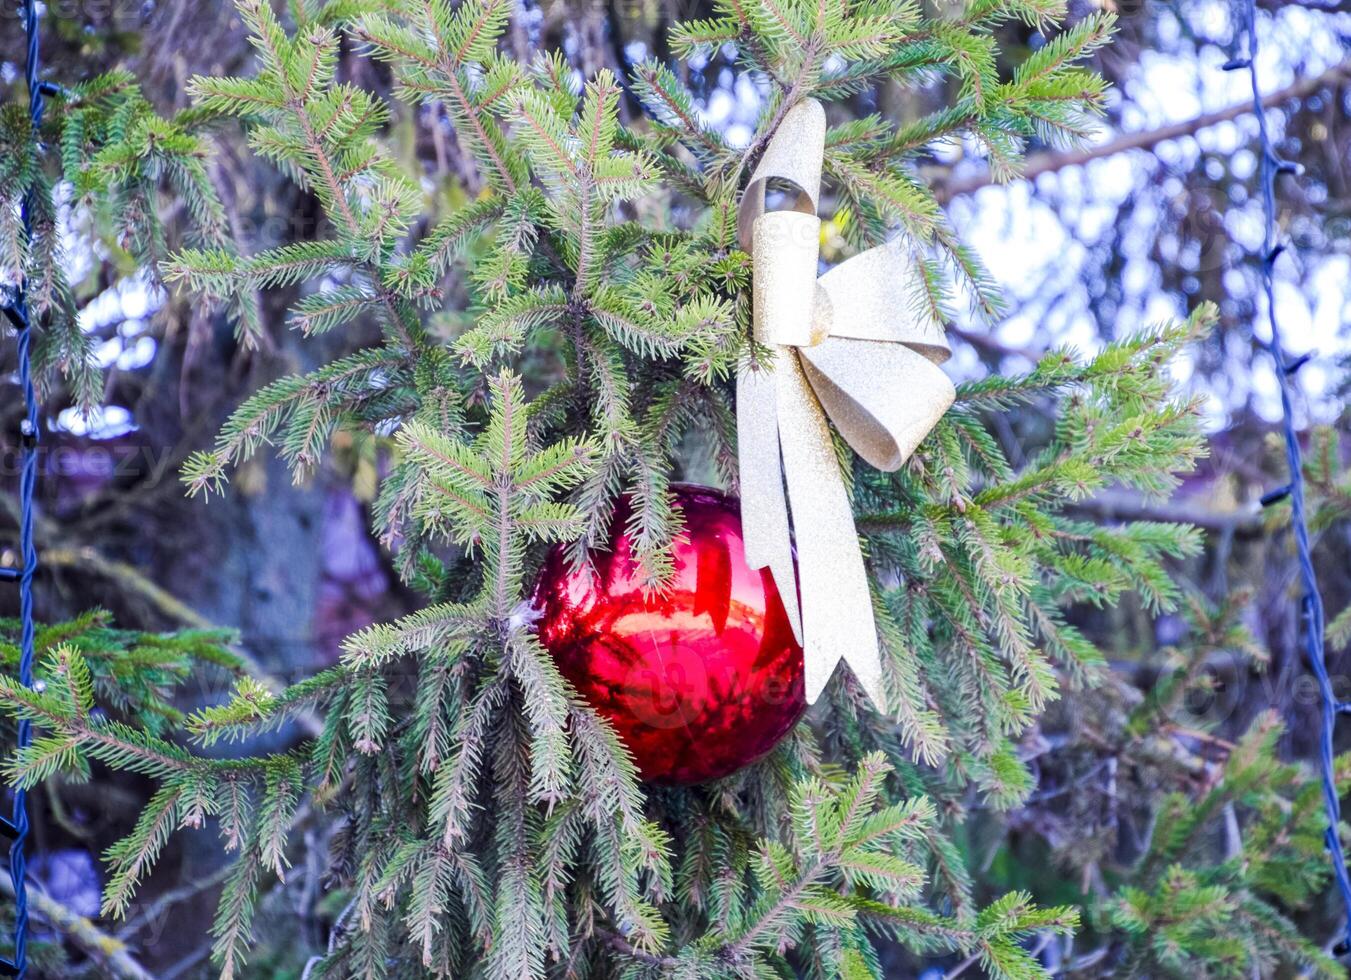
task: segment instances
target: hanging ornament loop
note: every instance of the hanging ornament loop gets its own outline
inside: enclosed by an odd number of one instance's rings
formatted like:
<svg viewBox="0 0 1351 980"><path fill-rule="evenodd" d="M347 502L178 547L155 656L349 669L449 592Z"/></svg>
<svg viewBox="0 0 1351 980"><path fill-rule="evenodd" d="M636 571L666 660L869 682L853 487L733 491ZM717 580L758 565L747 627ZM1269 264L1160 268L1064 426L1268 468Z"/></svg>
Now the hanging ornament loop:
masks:
<svg viewBox="0 0 1351 980"><path fill-rule="evenodd" d="M809 98L791 107L771 140L743 196L738 215L739 240L753 260L753 327L755 339L772 351L768 364L744 366L739 373L737 411L742 510L747 560L753 568L769 567L804 651L806 695L814 703L841 659L847 662L877 708L886 709L871 592L846 487L831 432L832 426L867 463L886 472L900 468L953 402L956 390L939 366L951 353L940 329L913 314L915 282L911 264L897 241L868 250L819 275L821 221L818 212L826 127L824 108ZM772 181L795 190L791 209L767 211L767 192Z"/></svg>

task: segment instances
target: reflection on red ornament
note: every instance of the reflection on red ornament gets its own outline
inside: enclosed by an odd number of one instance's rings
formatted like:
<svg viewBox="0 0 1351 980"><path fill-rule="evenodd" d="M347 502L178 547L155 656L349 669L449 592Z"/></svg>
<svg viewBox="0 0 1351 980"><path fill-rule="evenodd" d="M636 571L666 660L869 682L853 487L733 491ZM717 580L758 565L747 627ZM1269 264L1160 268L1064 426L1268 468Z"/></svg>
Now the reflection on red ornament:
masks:
<svg viewBox="0 0 1351 980"><path fill-rule="evenodd" d="M570 571L562 548L550 554L535 590L539 637L564 673L590 704L611 721L631 751L644 778L658 782L690 784L720 778L762 757L793 727L805 709L802 654L768 570L752 570L745 565L738 503L717 490L679 485L673 489L686 526L673 549L675 574L666 592L645 593L623 529L629 512L623 503L615 516L609 552L594 554L595 571Z"/></svg>

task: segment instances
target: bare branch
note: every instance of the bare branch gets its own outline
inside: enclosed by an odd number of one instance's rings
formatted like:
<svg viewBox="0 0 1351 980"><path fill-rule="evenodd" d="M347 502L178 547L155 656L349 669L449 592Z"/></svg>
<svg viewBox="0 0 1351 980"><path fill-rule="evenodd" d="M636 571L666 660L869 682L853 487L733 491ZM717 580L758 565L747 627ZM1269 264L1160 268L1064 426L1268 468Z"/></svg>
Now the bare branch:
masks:
<svg viewBox="0 0 1351 980"><path fill-rule="evenodd" d="M1238 118L1252 111L1252 101L1247 100L1220 110L1203 114L1188 120L1145 131L1126 133L1104 143L1073 151L1036 153L1028 156L1021 174L1021 179L1032 180L1041 175L1084 164L1130 150L1150 150L1162 142L1192 135L1203 129ZM1285 88L1268 94L1263 100L1263 107L1270 108L1291 100L1302 100L1327 87L1338 85L1351 77L1351 58L1315 76L1298 81ZM933 180L933 191L940 203L998 183L988 172L950 180L939 177Z"/></svg>
<svg viewBox="0 0 1351 980"><path fill-rule="evenodd" d="M59 932L84 953L105 968L111 976L125 980L156 980L134 957L124 942L101 931L90 919L73 911L40 889L30 887L28 894L33 909L41 919ZM10 898L14 898L14 885L9 873L5 871L0 877L0 891Z"/></svg>

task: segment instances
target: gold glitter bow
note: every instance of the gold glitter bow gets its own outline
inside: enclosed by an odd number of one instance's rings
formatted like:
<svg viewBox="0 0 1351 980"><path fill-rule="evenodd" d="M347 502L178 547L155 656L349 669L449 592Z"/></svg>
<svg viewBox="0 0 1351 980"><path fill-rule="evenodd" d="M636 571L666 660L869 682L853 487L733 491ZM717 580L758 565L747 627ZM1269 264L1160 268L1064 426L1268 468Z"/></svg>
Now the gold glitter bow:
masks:
<svg viewBox="0 0 1351 980"><path fill-rule="evenodd" d="M826 124L822 104L810 98L791 107L768 145L742 200L738 217L740 241L753 258L753 318L755 338L775 351L770 371L745 366L738 375L737 410L742 518L746 558L751 568L769 567L804 652L806 699L814 703L840 660L846 660L877 708L885 710L880 659L870 591L851 508L827 419L868 464L886 471L898 470L955 399L954 387L939 366L951 353L941 331L912 314L915 282L911 264L895 242L870 249L817 276L821 222L817 213ZM765 211L768 182L787 183L798 193L792 210Z"/></svg>

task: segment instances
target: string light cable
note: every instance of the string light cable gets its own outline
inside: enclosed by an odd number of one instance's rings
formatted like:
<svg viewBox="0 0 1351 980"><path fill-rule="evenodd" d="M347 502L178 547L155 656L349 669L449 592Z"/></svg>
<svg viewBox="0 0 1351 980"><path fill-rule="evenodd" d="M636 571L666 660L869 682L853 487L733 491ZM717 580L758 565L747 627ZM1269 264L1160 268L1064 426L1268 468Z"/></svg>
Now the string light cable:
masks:
<svg viewBox="0 0 1351 980"><path fill-rule="evenodd" d="M33 579L39 563L34 540L34 494L38 473L39 408L31 372L32 325L26 294L26 281L20 281L15 289L6 293L2 309L16 335L18 380L24 401L24 415L20 427L20 568L0 568L0 579L16 582L19 588L21 629L19 679L24 686L34 687L34 656ZM9 869L14 891L15 912L13 957L0 960L0 974L24 978L27 973L27 946L29 917L25 851L29 832L25 789L15 788L10 818L0 818L0 832L10 838ZM33 139L37 140L45 109L45 97L58 89L40 80L38 9L34 0L24 0L20 9L27 39L25 68ZM20 206L25 242L31 241L33 232L32 210L34 189L31 185ZM18 723L17 743L20 751L32 745L32 723L25 719Z"/></svg>
<svg viewBox="0 0 1351 980"><path fill-rule="evenodd" d="M1264 506L1289 498L1291 529L1295 539L1301 586L1299 626L1302 633L1305 657L1316 678L1320 697L1319 765L1328 824L1325 841L1336 886L1342 900L1345 919L1343 936L1333 951L1340 957L1351 950L1351 881L1340 836L1341 804L1335 777L1334 746L1338 715L1351 713L1351 702L1341 702L1334 691L1326 660L1324 610L1319 590L1307 520L1302 454L1294 417L1293 399L1296 373L1310 360L1310 353L1291 359L1284 347L1274 293L1274 266L1286 247L1280 240L1276 208L1276 182L1280 175L1299 173L1299 165L1281 158L1275 150L1262 101L1257 64L1259 49L1255 0L1243 0L1235 5L1240 20L1235 34L1246 50L1223 65L1225 71L1247 71L1260 143L1259 181L1263 206L1263 241L1258 259L1269 335L1267 340L1255 339L1272 357L1282 408L1282 429L1289 483L1261 498Z"/></svg>

